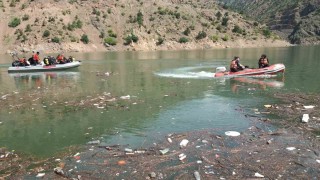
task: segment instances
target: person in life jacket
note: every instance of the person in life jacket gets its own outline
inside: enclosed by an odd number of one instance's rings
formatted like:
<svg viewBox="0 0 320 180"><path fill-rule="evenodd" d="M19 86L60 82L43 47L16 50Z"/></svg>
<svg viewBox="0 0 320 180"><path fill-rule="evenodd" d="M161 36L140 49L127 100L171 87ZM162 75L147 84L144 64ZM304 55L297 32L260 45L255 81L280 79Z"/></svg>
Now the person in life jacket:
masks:
<svg viewBox="0 0 320 180"><path fill-rule="evenodd" d="M240 63L240 58L236 56L235 56L233 60L231 60L230 67L230 71L233 72L237 72L242 70L246 67L241 64Z"/></svg>
<svg viewBox="0 0 320 180"><path fill-rule="evenodd" d="M259 68L262 68L269 67L269 61L266 55L264 54L262 54L258 62Z"/></svg>
<svg viewBox="0 0 320 180"><path fill-rule="evenodd" d="M19 58L20 66L29 66L28 61L27 63L26 57L22 57L24 58Z"/></svg>
<svg viewBox="0 0 320 180"><path fill-rule="evenodd" d="M41 53L37 52L33 55L32 59L33 61L32 60L31 65L35 65L40 64L40 60L39 55Z"/></svg>
<svg viewBox="0 0 320 180"><path fill-rule="evenodd" d="M56 59L59 65L60 64L65 64L65 59L63 54L59 54Z"/></svg>

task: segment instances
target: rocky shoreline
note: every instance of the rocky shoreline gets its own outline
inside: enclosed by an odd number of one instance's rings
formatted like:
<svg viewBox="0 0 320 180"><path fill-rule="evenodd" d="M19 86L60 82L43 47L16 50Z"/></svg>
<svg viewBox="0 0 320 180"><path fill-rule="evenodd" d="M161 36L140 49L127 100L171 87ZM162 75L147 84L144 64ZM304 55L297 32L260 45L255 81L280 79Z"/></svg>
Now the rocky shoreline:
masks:
<svg viewBox="0 0 320 180"><path fill-rule="evenodd" d="M16 52L20 54L27 53L34 51L39 51L45 53L59 53L82 52L97 52L120 51L144 51L179 50L185 50L208 49L238 48L268 47L288 47L293 45L288 42L283 40L261 39L252 40L238 39L239 40L229 41L214 42L210 40L203 40L196 42L179 43L175 41L168 41L161 45L156 45L155 41L142 41L138 43L133 43L127 46L123 45L111 46L104 46L103 44L95 43L84 44L80 43L46 43L34 45L32 44L23 44L17 45L11 48L12 49L2 50L2 53Z"/></svg>
<svg viewBox="0 0 320 180"><path fill-rule="evenodd" d="M38 161L33 159L20 157L12 152L8 152L3 149L0 150L1 160L0 178L11 178L9 179L40 177L47 179L100 179L104 178L117 179L241 179L255 178L276 179L316 179L320 173L320 138L319 134L320 116L320 95L292 93L290 94L274 94L283 103L266 105L264 109L258 110L254 109L250 112L244 115L252 120L252 126L237 136L230 136L218 134L211 130L188 132L180 134L171 134L162 138L151 147L142 147L138 149L131 149L129 145L102 145L99 140L92 141L80 149L68 149L61 159L54 158ZM258 116L260 113L278 115L279 118L274 119ZM303 114L310 114L309 122L303 123L301 119ZM269 128L276 125L277 129Z"/></svg>

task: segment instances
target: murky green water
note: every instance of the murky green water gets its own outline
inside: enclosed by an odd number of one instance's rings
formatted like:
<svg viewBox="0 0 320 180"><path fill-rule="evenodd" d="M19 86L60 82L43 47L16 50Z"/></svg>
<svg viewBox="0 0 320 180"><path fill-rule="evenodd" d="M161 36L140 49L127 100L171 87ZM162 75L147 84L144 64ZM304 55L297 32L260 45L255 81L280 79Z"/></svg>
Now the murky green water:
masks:
<svg viewBox="0 0 320 180"><path fill-rule="evenodd" d="M261 108L264 104L273 102L269 95L275 92L297 91L319 93L320 88L319 81L320 75L316 73L319 65L320 50L318 46L306 47L275 48L255 49L231 49L196 51L152 52L120 52L72 54L77 58L82 60L83 64L77 69L65 72L18 74L8 74L7 69L10 65L10 56L3 56L0 61L0 102L6 105L0 111L0 147L4 146L17 151L38 156L50 156L71 145L80 145L98 137L104 144L129 144L133 147L142 146L153 142L158 138L170 133L206 129L214 129L218 132L229 130L242 131L250 126L250 122L244 116L244 112L252 112L250 108ZM266 53L270 59L271 63L284 63L286 67L285 77L258 79L237 78L233 79L215 79L210 76L216 66L228 66L230 58L236 55L241 57L242 63L257 68L257 60L262 53ZM117 98L117 106L100 109L94 106L80 109L67 105L70 102L93 99L108 93ZM28 104L27 108L18 108L21 103ZM120 97L129 95L130 99L120 99ZM10 97L11 101L6 100L6 96ZM36 92L43 94L30 94ZM112 74L107 77L107 72Z"/></svg>

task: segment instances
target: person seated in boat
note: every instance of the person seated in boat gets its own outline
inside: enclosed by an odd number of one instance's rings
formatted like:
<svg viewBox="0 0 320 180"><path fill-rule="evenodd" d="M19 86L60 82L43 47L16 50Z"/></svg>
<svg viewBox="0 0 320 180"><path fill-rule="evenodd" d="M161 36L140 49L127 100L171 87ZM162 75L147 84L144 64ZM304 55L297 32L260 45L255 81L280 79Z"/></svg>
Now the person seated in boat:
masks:
<svg viewBox="0 0 320 180"><path fill-rule="evenodd" d="M69 56L68 60L67 58L67 63L74 62L75 60L75 58L71 56Z"/></svg>
<svg viewBox="0 0 320 180"><path fill-rule="evenodd" d="M26 57L22 57L24 58L19 58L20 66L29 66L29 64L26 59Z"/></svg>
<svg viewBox="0 0 320 180"><path fill-rule="evenodd" d="M59 54L56 59L58 64L65 64L66 62L65 63L65 58L63 54Z"/></svg>
<svg viewBox="0 0 320 180"><path fill-rule="evenodd" d="M34 53L32 57L27 60L30 62L30 65L35 65L40 64L39 54L41 53L37 52L35 53Z"/></svg>
<svg viewBox="0 0 320 180"><path fill-rule="evenodd" d="M56 64L56 59L52 56L48 56L49 64L52 65Z"/></svg>
<svg viewBox="0 0 320 180"><path fill-rule="evenodd" d="M230 71L233 72L237 72L242 70L245 69L245 65L244 67L240 62L240 58L236 56L235 56L233 60L231 61L230 66Z"/></svg>
<svg viewBox="0 0 320 180"><path fill-rule="evenodd" d="M266 55L264 54L262 54L258 62L259 68L262 68L269 67L269 61Z"/></svg>

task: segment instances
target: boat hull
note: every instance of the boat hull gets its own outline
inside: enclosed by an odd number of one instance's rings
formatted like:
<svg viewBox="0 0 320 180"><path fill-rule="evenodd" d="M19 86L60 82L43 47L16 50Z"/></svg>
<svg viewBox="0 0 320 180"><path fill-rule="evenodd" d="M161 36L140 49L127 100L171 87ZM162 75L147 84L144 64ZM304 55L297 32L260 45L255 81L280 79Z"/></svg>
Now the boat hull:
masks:
<svg viewBox="0 0 320 180"><path fill-rule="evenodd" d="M278 73L284 73L285 69L285 68L284 64L276 64L269 66L270 67L255 69L245 69L241 71L235 72L228 72L230 71L224 72L218 72L214 74L214 77L229 77L246 76L256 76L271 75L275 75Z"/></svg>
<svg viewBox="0 0 320 180"><path fill-rule="evenodd" d="M21 66L13 67L9 67L8 70L9 73L26 72L36 72L53 71L59 71L68 69L77 67L81 65L81 62L79 61L74 61L76 62L72 62L64 64L58 64L46 66L46 65L27 66Z"/></svg>

